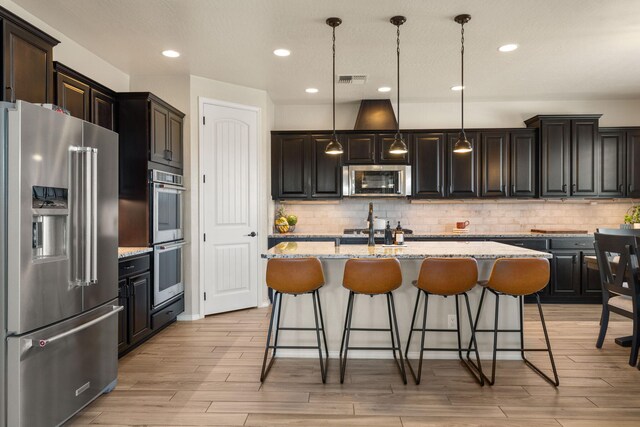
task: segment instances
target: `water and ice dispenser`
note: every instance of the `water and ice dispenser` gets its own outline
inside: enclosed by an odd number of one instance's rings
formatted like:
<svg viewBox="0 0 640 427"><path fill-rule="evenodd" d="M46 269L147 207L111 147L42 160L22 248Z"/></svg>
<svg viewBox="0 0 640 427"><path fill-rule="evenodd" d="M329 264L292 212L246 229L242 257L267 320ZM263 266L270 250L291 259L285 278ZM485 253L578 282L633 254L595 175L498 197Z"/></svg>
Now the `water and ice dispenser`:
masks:
<svg viewBox="0 0 640 427"><path fill-rule="evenodd" d="M68 189L60 188L37 186L32 187L32 188L32 209L33 213L32 230L32 252L34 260L49 260L67 256L67 222L69 214L68 203Z"/></svg>

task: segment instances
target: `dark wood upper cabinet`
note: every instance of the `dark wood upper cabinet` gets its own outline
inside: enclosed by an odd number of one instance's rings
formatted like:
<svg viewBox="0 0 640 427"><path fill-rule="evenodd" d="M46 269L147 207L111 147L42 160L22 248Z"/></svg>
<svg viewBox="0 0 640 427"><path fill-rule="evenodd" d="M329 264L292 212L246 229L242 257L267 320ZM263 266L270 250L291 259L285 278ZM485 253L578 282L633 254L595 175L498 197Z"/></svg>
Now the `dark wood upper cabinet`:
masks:
<svg viewBox="0 0 640 427"><path fill-rule="evenodd" d="M114 96L108 95L92 88L90 92L91 102L91 122L108 129L115 130L115 100Z"/></svg>
<svg viewBox="0 0 640 427"><path fill-rule="evenodd" d="M598 129L598 119L581 119L579 120L572 120L571 125L571 196L596 196L598 193L597 185L598 181L598 176L597 160L599 148L599 142L597 137Z"/></svg>
<svg viewBox="0 0 640 427"><path fill-rule="evenodd" d="M627 153L627 196L630 197L636 198L640 197L640 129L634 129L626 132Z"/></svg>
<svg viewBox="0 0 640 427"><path fill-rule="evenodd" d="M291 198L307 198L309 194L311 183L311 176L310 169L311 163L310 138L307 134L294 135L286 134L288 135L275 135L272 139L272 196L274 199Z"/></svg>
<svg viewBox="0 0 640 427"><path fill-rule="evenodd" d="M54 62L55 78L55 99L54 103L68 110L72 116L88 121L111 130L115 130L115 92L59 62Z"/></svg>
<svg viewBox="0 0 640 427"><path fill-rule="evenodd" d="M446 135L443 133L417 133L412 135L411 147L413 159L412 176L412 196L415 198L442 198L446 197L446 187L444 183L446 175L445 166L446 168Z"/></svg>
<svg viewBox="0 0 640 427"><path fill-rule="evenodd" d="M467 153L454 153L453 148L459 136L459 133L447 133L448 145L447 149L448 165L448 197L453 198L466 198L479 196L479 152L478 135L474 132L467 132L466 136L472 146L472 151Z"/></svg>
<svg viewBox="0 0 640 427"><path fill-rule="evenodd" d="M170 159L167 147L169 138L168 134L169 118L169 113L168 109L154 102L150 102L151 125L150 160L159 163L167 163Z"/></svg>
<svg viewBox="0 0 640 427"><path fill-rule="evenodd" d="M131 168L146 170L150 168L162 169L172 173L181 173L183 166L183 144L184 114L158 97L148 92L130 92L116 94L117 106L117 125L120 136L121 170L124 164L129 164ZM147 165L147 160L153 164Z"/></svg>
<svg viewBox="0 0 640 427"><path fill-rule="evenodd" d="M510 138L509 152L510 160L510 183L509 194L513 197L535 197L537 194L537 154L536 134L534 130L511 131Z"/></svg>
<svg viewBox="0 0 640 427"><path fill-rule="evenodd" d="M560 196L564 197L569 196L570 166L570 120L550 120L543 122L540 130L541 138L541 196L545 197L556 196Z"/></svg>
<svg viewBox="0 0 640 427"><path fill-rule="evenodd" d="M395 140L395 133L391 134L378 134L376 144L377 163L384 164L391 164L408 165L410 162L411 149L405 154L393 154L389 153L389 149ZM405 139L405 144L410 147L409 135L405 133L401 135Z"/></svg>
<svg viewBox="0 0 640 427"><path fill-rule="evenodd" d="M355 134L353 135L346 135L346 146L344 147L346 156L344 160L345 164L371 164L375 163L376 157L376 134Z"/></svg>
<svg viewBox="0 0 640 427"><path fill-rule="evenodd" d="M336 155L326 154L324 150L330 140L330 135L311 135L312 155L312 169L311 192L310 196L313 198L340 198L342 194L342 155Z"/></svg>
<svg viewBox="0 0 640 427"><path fill-rule="evenodd" d="M56 105L60 106L69 111L72 116L85 120L90 116L90 86L60 72L56 72Z"/></svg>
<svg viewBox="0 0 640 427"><path fill-rule="evenodd" d="M599 159L600 166L599 183L599 195L610 197L623 197L625 194L625 131L600 131L600 144L599 148L600 152Z"/></svg>
<svg viewBox="0 0 640 427"><path fill-rule="evenodd" d="M483 132L481 135L481 174L482 178L481 182L480 195L483 197L507 197L508 161L508 140L509 136L507 132Z"/></svg>
<svg viewBox="0 0 640 427"><path fill-rule="evenodd" d="M52 103L54 94L52 49L59 41L32 26L25 21L3 8L0 8L0 19L2 23L3 45L3 92L2 100L11 102L22 100L34 103Z"/></svg>

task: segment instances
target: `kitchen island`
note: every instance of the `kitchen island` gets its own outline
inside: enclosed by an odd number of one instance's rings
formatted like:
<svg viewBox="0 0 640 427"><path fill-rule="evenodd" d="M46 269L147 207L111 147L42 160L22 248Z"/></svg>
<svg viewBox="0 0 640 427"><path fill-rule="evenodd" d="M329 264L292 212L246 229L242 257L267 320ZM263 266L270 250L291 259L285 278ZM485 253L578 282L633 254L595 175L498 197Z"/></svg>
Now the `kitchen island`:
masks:
<svg viewBox="0 0 640 427"><path fill-rule="evenodd" d="M331 242L282 242L261 255L264 259L317 257L322 261L325 277L325 285L319 292L321 301L330 356L338 357L349 291L342 287L342 277L346 260L352 258L376 258L393 257L398 258L401 264L403 279L401 287L394 292L400 334L404 350L407 339L417 292L411 282L417 278L422 260L427 257L474 257L478 262L478 280L488 279L493 263L499 258L535 257L548 259L553 256L549 253L493 242L408 242L405 247L392 247L357 245L336 246ZM353 327L388 328L386 298L360 295L355 299ZM311 297L306 295L298 297L283 296L281 326L311 327L313 323L313 309ZM429 301L429 328L449 328L449 318L456 315L455 298L432 297ZM504 298L500 305L500 328L513 328L519 324L518 299ZM351 340L354 346L388 346L388 332L353 332ZM316 345L314 332L284 331L281 335L279 345ZM456 333L428 333L429 346L453 347L456 343ZM490 295L485 302L479 326L484 329L493 327L494 298ZM490 357L492 342L492 334L481 334L477 337L482 358ZM317 350L278 350L278 357L317 357ZM353 358L392 358L391 351L353 351ZM518 334L500 334L498 347L515 347L520 344ZM477 285L469 294L473 315L477 309L481 289ZM457 353L439 352L427 352L425 358L458 358ZM468 342L468 320L462 317L463 342ZM497 354L502 359L519 357L516 352ZM411 349L409 357L417 357L417 349ZM463 317L465 310L459 310Z"/></svg>

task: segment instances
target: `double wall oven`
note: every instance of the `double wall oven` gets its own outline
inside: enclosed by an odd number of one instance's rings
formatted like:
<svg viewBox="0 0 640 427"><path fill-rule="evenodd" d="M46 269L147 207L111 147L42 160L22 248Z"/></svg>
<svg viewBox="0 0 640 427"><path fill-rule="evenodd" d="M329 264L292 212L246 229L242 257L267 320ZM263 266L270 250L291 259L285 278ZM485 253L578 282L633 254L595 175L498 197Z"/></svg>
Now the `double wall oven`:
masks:
<svg viewBox="0 0 640 427"><path fill-rule="evenodd" d="M183 218L184 206L184 196L185 190L182 176L158 170L150 170L150 182L151 232L154 248L154 281L153 306L157 307L182 294L184 290L183 277L184 222Z"/></svg>

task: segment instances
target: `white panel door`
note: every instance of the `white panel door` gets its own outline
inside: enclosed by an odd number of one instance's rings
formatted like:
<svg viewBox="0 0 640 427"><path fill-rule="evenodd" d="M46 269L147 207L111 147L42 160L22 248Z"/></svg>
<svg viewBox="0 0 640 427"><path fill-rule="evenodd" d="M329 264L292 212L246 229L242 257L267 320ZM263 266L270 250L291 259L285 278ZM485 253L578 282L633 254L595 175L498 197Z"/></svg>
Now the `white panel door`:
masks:
<svg viewBox="0 0 640 427"><path fill-rule="evenodd" d="M202 108L204 117L201 168L203 175L203 248L205 303L205 315L257 306L258 260L256 231L258 226L257 215L258 202L257 141L258 111L254 110L205 103Z"/></svg>

